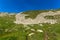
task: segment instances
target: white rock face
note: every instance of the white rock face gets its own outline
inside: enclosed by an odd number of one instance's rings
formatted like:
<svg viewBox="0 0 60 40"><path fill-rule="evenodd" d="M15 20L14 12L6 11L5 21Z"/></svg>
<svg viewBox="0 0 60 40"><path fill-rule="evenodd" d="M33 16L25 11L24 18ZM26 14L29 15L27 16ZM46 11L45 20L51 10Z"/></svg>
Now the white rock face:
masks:
<svg viewBox="0 0 60 40"><path fill-rule="evenodd" d="M30 19L32 18L25 19L25 16L29 16L26 14L18 13L16 16L16 21L14 21L14 23L19 24L34 24L45 23L49 23L53 24L57 23L57 20L51 19L45 19L44 17L48 15L53 15L51 16L55 15L60 14L60 11L55 12L49 11L50 12L45 12L41 13L38 15L37 16L35 19Z"/></svg>

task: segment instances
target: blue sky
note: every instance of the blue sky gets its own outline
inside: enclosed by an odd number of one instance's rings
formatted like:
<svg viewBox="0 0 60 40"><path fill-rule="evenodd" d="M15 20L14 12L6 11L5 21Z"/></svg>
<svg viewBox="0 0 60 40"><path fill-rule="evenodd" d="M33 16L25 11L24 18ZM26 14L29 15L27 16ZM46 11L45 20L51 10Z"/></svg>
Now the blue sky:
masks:
<svg viewBox="0 0 60 40"><path fill-rule="evenodd" d="M20 12L30 10L42 10L51 9L55 9L60 8L60 0L0 0L0 12Z"/></svg>

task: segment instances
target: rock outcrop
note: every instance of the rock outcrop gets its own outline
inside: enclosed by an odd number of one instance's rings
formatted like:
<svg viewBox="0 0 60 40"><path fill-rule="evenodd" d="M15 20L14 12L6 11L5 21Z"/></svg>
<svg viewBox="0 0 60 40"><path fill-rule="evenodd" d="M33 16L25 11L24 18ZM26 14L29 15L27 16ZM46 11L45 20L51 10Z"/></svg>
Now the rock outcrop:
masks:
<svg viewBox="0 0 60 40"><path fill-rule="evenodd" d="M26 19L25 16L30 16L27 14L23 14L23 11L22 13L18 13L15 17L16 17L16 21L14 21L14 23L19 24L34 24L45 23L49 23L53 24L57 23L57 20L53 19L49 19L43 18L48 15L52 15L53 16L58 14L59 15L60 15L60 11L52 12L53 11L49 11L47 12L43 12L37 15L36 18L33 19L31 18Z"/></svg>

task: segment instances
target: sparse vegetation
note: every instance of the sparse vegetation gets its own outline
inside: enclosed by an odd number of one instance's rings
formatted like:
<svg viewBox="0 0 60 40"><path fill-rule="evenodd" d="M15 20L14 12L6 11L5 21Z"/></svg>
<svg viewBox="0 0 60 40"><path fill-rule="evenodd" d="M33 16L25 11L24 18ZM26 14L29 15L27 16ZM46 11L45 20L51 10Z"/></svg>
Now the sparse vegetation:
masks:
<svg viewBox="0 0 60 40"><path fill-rule="evenodd" d="M36 18L36 16L43 12L48 12L48 10L33 10L35 11L31 11L23 12L23 14L28 14L29 16L25 18L32 18L32 19Z"/></svg>
<svg viewBox="0 0 60 40"><path fill-rule="evenodd" d="M55 19L55 17L50 15L48 15L43 18L50 19Z"/></svg>

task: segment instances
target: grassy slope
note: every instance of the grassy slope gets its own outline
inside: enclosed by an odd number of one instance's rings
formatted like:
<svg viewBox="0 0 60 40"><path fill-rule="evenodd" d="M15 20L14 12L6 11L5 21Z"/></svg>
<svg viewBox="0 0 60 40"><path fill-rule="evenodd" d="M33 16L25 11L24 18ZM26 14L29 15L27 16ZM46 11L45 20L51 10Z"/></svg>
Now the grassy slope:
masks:
<svg viewBox="0 0 60 40"><path fill-rule="evenodd" d="M24 17L27 18L32 18L32 19L36 18L37 15L43 12L48 12L48 10L36 10L32 11L33 10L29 11L23 12L23 14L28 14L29 16Z"/></svg>
<svg viewBox="0 0 60 40"><path fill-rule="evenodd" d="M32 19L36 18L36 16L40 14L40 13L52 11L53 12L60 11L60 9L56 9L58 10L34 10L23 12L23 14L28 14L29 16L24 17L27 19L28 18L32 18Z"/></svg>
<svg viewBox="0 0 60 40"><path fill-rule="evenodd" d="M0 17L0 40L43 40L44 38L44 31L43 33L35 32L34 31L35 34L30 37L29 37L26 35L32 32L30 29L26 30L24 29L27 29L23 27L25 26L21 24L17 25L19 24L14 24L13 21L15 20L15 16L14 18L15 15L12 16L8 16ZM35 30L40 29L47 31L49 39L50 40L60 40L60 23L58 24L52 24L54 25L48 24L42 24L45 26L41 27L39 24L35 24L32 26L33 25L28 25L28 27L35 29ZM29 14L32 18L34 14L34 13L33 11L33 15ZM5 31L7 28L8 30L6 33ZM11 30L13 31L8 31L10 30ZM37 14L37 13L36 12L36 14ZM16 29L18 30L15 30Z"/></svg>

